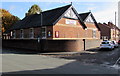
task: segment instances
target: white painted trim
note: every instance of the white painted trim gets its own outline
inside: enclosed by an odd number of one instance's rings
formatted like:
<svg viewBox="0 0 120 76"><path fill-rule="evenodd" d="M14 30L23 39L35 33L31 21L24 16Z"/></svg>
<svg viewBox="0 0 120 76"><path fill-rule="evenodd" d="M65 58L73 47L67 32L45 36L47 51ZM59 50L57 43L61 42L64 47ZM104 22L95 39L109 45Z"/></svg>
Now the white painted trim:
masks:
<svg viewBox="0 0 120 76"><path fill-rule="evenodd" d="M47 37L47 30L46 26L45 26L41 27L41 30L43 29L42 28L45 28L45 32L43 33L45 33L45 37L42 37L42 39L46 39ZM43 34L42 31L40 32Z"/></svg>
<svg viewBox="0 0 120 76"><path fill-rule="evenodd" d="M20 29L20 38L24 38L24 29ZM22 30L22 34L21 32Z"/></svg>
<svg viewBox="0 0 120 76"><path fill-rule="evenodd" d="M30 28L29 31L29 38L33 39L34 37L34 29L35 28ZM31 30L31 29L32 29L32 33Z"/></svg>

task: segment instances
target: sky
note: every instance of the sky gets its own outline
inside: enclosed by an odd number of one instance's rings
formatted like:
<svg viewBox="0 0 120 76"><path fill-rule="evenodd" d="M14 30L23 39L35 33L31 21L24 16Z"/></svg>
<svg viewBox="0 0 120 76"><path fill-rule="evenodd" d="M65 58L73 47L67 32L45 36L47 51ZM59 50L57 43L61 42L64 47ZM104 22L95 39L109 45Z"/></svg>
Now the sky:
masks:
<svg viewBox="0 0 120 76"><path fill-rule="evenodd" d="M43 11L49 10L52 9L59 7L60 7L70 4L71 1L74 8L75 8L78 13L83 13L91 11L93 14L97 22L105 23L109 22L109 21L114 23L115 25L115 12L117 12L117 27L118 25L118 1L114 0L115 1L111 0L107 1L108 0L104 1L100 0L95 0L89 1L91 0L86 1L88 0L84 1L78 0L77 1L73 0L55 0L57 1L53 0L55 1L49 0L43 0L45 1L39 0L33 0L35 1L29 0L30 1L26 0L21 0L23 1L17 0L18 1L13 0L9 1L11 0L3 0L5 1L1 1L0 4L1 5L0 8L6 9L7 10L12 14L19 17L21 19L23 19L25 17L25 13L27 13L27 12L31 6L35 4L39 5L39 6L42 10Z"/></svg>

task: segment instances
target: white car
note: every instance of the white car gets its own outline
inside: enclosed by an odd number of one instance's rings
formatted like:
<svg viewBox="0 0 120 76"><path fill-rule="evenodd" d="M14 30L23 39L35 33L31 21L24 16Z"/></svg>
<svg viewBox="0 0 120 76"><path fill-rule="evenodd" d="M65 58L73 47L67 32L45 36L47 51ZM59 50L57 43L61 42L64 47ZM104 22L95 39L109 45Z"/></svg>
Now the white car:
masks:
<svg viewBox="0 0 120 76"><path fill-rule="evenodd" d="M118 43L114 40L112 42L114 46L114 47L118 47Z"/></svg>
<svg viewBox="0 0 120 76"><path fill-rule="evenodd" d="M112 49L110 50L114 49L114 44L110 41L102 41L100 45L100 49Z"/></svg>

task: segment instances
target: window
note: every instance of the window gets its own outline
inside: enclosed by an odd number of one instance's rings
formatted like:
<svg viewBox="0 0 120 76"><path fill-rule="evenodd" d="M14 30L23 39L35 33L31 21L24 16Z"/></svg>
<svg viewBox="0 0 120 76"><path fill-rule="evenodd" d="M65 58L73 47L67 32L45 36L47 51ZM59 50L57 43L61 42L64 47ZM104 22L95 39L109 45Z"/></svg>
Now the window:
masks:
<svg viewBox="0 0 120 76"><path fill-rule="evenodd" d="M13 30L12 35L13 38L16 38L16 32L17 31Z"/></svg>
<svg viewBox="0 0 120 76"><path fill-rule="evenodd" d="M96 30L93 30L93 38L96 38Z"/></svg>
<svg viewBox="0 0 120 76"><path fill-rule="evenodd" d="M58 38L59 38L59 31L55 31L55 37ZM65 35L64 34L64 36L65 36Z"/></svg>
<svg viewBox="0 0 120 76"><path fill-rule="evenodd" d="M30 38L34 38L34 29L32 28L30 28L30 35L29 33Z"/></svg>
<svg viewBox="0 0 120 76"><path fill-rule="evenodd" d="M20 31L20 38L24 38L24 33L22 28Z"/></svg>
<svg viewBox="0 0 120 76"><path fill-rule="evenodd" d="M46 38L46 27L42 27L41 29L42 33L42 38Z"/></svg>
<svg viewBox="0 0 120 76"><path fill-rule="evenodd" d="M102 44L109 44L109 42L102 42Z"/></svg>

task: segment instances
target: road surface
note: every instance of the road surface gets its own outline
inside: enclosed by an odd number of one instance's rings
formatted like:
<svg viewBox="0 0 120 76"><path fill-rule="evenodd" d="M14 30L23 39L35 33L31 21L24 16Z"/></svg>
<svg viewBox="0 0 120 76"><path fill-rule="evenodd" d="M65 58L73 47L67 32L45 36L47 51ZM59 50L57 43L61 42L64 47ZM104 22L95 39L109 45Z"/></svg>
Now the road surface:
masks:
<svg viewBox="0 0 120 76"><path fill-rule="evenodd" d="M78 62L80 61L72 60L62 59L58 58L54 58L49 56L45 56L36 54L18 54L7 52L6 54L4 49L4 53L1 53L0 56L2 56L2 70L1 72L5 74L118 74L118 70L113 68L100 66L89 64L85 64Z"/></svg>

